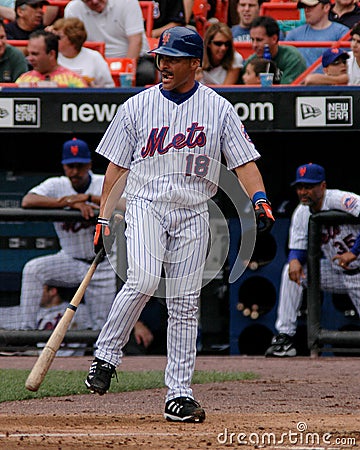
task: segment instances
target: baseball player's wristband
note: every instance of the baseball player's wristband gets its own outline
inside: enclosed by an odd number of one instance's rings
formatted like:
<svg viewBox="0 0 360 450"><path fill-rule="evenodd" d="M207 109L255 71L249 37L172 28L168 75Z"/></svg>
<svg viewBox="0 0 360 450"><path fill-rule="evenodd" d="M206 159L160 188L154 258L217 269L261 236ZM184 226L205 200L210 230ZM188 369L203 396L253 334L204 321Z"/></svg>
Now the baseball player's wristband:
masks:
<svg viewBox="0 0 360 450"><path fill-rule="evenodd" d="M253 195L252 201L254 205L259 201L259 200L268 202L267 197L265 192L259 191Z"/></svg>
<svg viewBox="0 0 360 450"><path fill-rule="evenodd" d="M359 234L355 241L353 246L350 250L355 256L359 256L360 252L360 236Z"/></svg>
<svg viewBox="0 0 360 450"><path fill-rule="evenodd" d="M87 201L91 203L92 201L92 195L90 194L88 194L88 198Z"/></svg>
<svg viewBox="0 0 360 450"><path fill-rule="evenodd" d="M288 257L288 262L289 262L293 259L297 259L302 265L306 263L307 259L307 250L295 249L290 249Z"/></svg>
<svg viewBox="0 0 360 450"><path fill-rule="evenodd" d="M97 224L105 225L109 226L110 224L110 220L105 218L98 217L97 222Z"/></svg>

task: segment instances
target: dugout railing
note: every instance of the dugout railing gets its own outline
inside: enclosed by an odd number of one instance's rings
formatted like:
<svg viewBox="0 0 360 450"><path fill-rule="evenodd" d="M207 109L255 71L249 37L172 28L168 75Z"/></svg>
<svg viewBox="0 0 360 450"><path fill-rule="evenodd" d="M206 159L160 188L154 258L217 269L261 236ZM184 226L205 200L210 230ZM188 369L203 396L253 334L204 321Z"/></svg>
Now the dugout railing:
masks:
<svg viewBox="0 0 360 450"><path fill-rule="evenodd" d="M311 215L309 222L308 249L308 255L307 259L308 269L307 308L307 329L308 347L312 356L316 358L320 353L329 351L334 352L358 353L360 350L360 326L358 330L338 330L328 329L321 325L322 321L322 299L323 294L320 288L320 260L322 256L321 249L321 242L322 226L326 225L351 224L360 224L360 219L342 211L334 210L324 211Z"/></svg>
<svg viewBox="0 0 360 450"><path fill-rule="evenodd" d="M80 211L59 209L34 209L12 208L0 208L0 223L8 225L11 232L12 225L18 224L26 226L31 222L35 224L41 222L82 222L87 220L81 216ZM25 350L29 348L36 348L37 342L46 342L53 330L16 330L0 329L0 350L7 351ZM87 329L81 330L68 330L65 337L64 342L65 346L69 343L85 343L91 347L95 342L100 331ZM9 253L4 255L4 250L11 250L11 239L17 239L21 242L23 235L18 236L14 235L10 238L6 236L0 236L1 242L0 254L2 253L5 259ZM35 232L32 236L27 238L33 242L37 239L41 242L45 239L41 235L37 236ZM92 223L96 223L97 211L95 211L95 216L88 220ZM0 314L5 314L6 309L0 303ZM118 262L117 267L118 273L124 271ZM117 250L123 244L117 240ZM3 258L1 266L6 265L6 261ZM6 283L6 276L2 278L2 283ZM36 248L43 249L42 244ZM12 251L16 252L16 248L12 247ZM50 247L54 250L54 246Z"/></svg>

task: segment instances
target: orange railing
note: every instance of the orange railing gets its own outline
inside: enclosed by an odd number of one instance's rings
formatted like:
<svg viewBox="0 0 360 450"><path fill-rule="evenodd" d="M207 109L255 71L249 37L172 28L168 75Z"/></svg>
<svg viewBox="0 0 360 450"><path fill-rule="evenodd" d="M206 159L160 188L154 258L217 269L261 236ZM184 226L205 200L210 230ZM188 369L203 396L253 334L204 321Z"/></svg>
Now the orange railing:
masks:
<svg viewBox="0 0 360 450"><path fill-rule="evenodd" d="M85 41L84 46L84 47L93 49L98 51L103 55L101 56L105 57L105 43L100 41ZM27 47L28 43L28 40L8 40L7 43L13 46L18 47Z"/></svg>

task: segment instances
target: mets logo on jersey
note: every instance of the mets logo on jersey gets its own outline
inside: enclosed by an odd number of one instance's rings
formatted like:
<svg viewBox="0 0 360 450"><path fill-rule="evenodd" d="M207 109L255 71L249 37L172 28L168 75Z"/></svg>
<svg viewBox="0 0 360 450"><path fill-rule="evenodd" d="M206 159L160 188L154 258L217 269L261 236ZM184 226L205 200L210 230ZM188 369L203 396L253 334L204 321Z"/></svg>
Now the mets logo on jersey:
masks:
<svg viewBox="0 0 360 450"><path fill-rule="evenodd" d="M241 127L241 131L245 138L248 142L252 143L252 141L250 137L246 131L245 127L242 123Z"/></svg>
<svg viewBox="0 0 360 450"><path fill-rule="evenodd" d="M160 129L158 128L153 128L148 137L146 147L142 147L141 152L141 156L144 158L148 156L154 156L156 150L160 155L165 154L172 148L176 150L186 147L190 149L192 148L205 146L206 142L206 136L204 132L204 127L199 125L197 122L193 122L190 127L186 127L186 133L178 133L173 136L167 137L169 127L165 126Z"/></svg>
<svg viewBox="0 0 360 450"><path fill-rule="evenodd" d="M351 196L344 196L342 200L343 205L344 205L347 210L351 210L354 209L357 204L357 200L355 197Z"/></svg>

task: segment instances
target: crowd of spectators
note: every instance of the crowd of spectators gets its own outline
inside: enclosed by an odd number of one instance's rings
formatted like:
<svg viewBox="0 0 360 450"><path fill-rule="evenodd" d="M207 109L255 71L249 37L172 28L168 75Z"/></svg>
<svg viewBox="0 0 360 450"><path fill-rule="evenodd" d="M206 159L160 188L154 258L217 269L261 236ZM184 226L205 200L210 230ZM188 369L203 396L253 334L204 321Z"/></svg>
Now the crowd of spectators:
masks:
<svg viewBox="0 0 360 450"><path fill-rule="evenodd" d="M194 16L195 0L161 0L153 3L153 25L151 37L146 35L145 21L139 0L70 0L62 10L47 0L0 0L0 16L7 39L2 38L0 53L6 46L6 55L18 55L7 41L19 40L28 41L34 31L46 29L57 34L60 40L58 60L59 64L81 75L87 82L87 86L98 87L115 87L106 58L134 58L136 62L136 86L144 86L156 83L159 79L155 66L153 55L148 53L164 29L180 25L197 28L197 23ZM263 45L269 42L271 57L277 68L275 83L290 84L316 61L319 65L312 71L322 76L311 80L321 80L330 72L320 62L325 47L291 45L291 42L302 41L318 42L346 40L351 29L355 28L360 20L360 8L358 2L353 0L298 0L296 4L299 14L299 20L282 20L261 14L261 6L264 0L229 0L228 9L219 20L217 0L207 0L208 8L205 19L206 23L203 33L205 54L202 71L198 75L198 79L206 84L245 84L243 77L250 59L263 57ZM357 84L359 66L356 59L356 39L353 34L350 39L351 47L347 62L348 84ZM105 43L105 56L95 55L93 51L84 47L85 40ZM17 79L6 69L2 70L4 57L0 55L0 82L13 82ZM251 43L252 55L246 57L232 44L245 41ZM14 72L17 76L26 71L22 59ZM28 47L17 46L28 58ZM27 70L34 68L27 57ZM72 18L78 22L65 22ZM325 84L332 84L328 78ZM217 42L225 42L218 47ZM227 23L221 22L227 17Z"/></svg>

